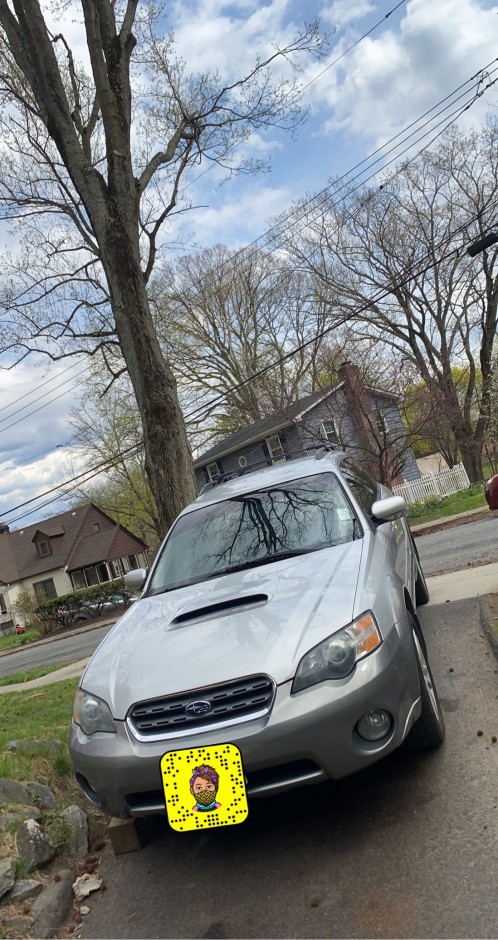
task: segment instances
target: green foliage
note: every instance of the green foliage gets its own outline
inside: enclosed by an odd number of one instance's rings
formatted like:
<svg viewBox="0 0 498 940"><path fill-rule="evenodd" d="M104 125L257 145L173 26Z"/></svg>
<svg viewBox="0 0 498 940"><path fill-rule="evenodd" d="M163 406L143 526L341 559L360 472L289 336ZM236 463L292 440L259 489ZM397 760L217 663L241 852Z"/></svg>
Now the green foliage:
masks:
<svg viewBox="0 0 498 940"><path fill-rule="evenodd" d="M72 770L72 764L70 758L68 754L63 752L54 757L52 764L54 771L58 776L62 777L66 776L70 774Z"/></svg>
<svg viewBox="0 0 498 940"><path fill-rule="evenodd" d="M55 626L60 626L65 622L70 622L81 611L91 606L92 612L97 617L104 611L106 603L117 593L125 593L124 582L121 578L113 581L76 591L45 601L36 608L36 612L39 619L42 631L52 630ZM67 612L67 616L61 621L60 610Z"/></svg>
<svg viewBox="0 0 498 940"><path fill-rule="evenodd" d="M0 686L6 686L24 683L49 674L61 668L61 664L58 663L19 672L0 678Z"/></svg>
<svg viewBox="0 0 498 940"><path fill-rule="evenodd" d="M486 503L482 484L475 484L467 489L444 497L431 496L427 500L409 504L407 512L408 519L420 523L433 521L481 507L486 507Z"/></svg>
<svg viewBox="0 0 498 940"><path fill-rule="evenodd" d="M34 628L38 626L39 620L36 612L37 604L34 592L31 588L25 588L19 592L15 602L11 606L17 622L23 623L27 628L30 627Z"/></svg>
<svg viewBox="0 0 498 940"><path fill-rule="evenodd" d="M61 816L56 813L52 813L44 816L43 821L44 828L47 832L55 844L58 852L62 851L68 846L70 834L68 824Z"/></svg>
<svg viewBox="0 0 498 940"><path fill-rule="evenodd" d="M78 683L77 678L58 682L45 687L2 694L0 713L0 775L21 781L37 780L46 784L56 791L62 789L64 793L70 782L70 760L68 750L68 736L75 690ZM5 752L5 746L9 740L32 739L42 741L47 738L60 742L62 749L58 755L47 754L42 748L39 753Z"/></svg>
<svg viewBox="0 0 498 940"><path fill-rule="evenodd" d="M22 646L34 641L40 637L40 633L39 630L31 629L27 629L25 634L19 635L14 633L0 638L0 652L9 649Z"/></svg>

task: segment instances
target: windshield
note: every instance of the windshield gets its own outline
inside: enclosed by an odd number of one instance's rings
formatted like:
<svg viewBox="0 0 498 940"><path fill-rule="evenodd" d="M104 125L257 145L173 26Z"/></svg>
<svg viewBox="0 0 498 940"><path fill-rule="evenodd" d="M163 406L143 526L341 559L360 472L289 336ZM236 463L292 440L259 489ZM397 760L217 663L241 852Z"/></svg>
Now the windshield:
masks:
<svg viewBox="0 0 498 940"><path fill-rule="evenodd" d="M268 488L244 494L192 511L178 520L161 554L147 593L154 594L201 581L219 575L351 541L361 535L359 525L335 475L324 473L314 476L278 484Z"/></svg>

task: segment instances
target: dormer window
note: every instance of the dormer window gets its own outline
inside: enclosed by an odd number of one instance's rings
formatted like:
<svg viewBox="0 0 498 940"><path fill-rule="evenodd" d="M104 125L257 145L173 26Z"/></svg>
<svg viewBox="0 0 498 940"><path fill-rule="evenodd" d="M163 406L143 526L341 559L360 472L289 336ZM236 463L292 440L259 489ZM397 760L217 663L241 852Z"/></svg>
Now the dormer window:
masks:
<svg viewBox="0 0 498 940"><path fill-rule="evenodd" d="M41 557L46 557L52 554L50 545L47 540L42 540L37 543L38 553Z"/></svg>

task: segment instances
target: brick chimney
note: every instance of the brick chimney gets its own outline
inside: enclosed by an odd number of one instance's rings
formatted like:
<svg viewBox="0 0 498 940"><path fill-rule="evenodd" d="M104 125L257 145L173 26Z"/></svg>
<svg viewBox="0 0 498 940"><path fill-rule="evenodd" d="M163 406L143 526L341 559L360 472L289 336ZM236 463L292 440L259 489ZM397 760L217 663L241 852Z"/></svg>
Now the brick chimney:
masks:
<svg viewBox="0 0 498 940"><path fill-rule="evenodd" d="M341 364L338 370L339 379L344 383L343 389L349 413L354 423L360 443L368 452L375 453L375 439L371 429L371 419L373 407L360 370L355 364L348 360Z"/></svg>

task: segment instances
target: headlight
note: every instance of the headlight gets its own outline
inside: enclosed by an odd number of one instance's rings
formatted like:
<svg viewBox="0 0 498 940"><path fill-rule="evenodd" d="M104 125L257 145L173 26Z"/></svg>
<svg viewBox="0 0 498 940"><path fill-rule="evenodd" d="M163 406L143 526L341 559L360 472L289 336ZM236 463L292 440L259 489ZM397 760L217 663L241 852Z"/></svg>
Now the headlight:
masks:
<svg viewBox="0 0 498 940"><path fill-rule="evenodd" d="M83 732L89 736L97 732L105 732L116 733L116 729L110 709L106 702L98 697L90 694L79 688L75 695L73 711L73 721L80 726Z"/></svg>
<svg viewBox="0 0 498 940"><path fill-rule="evenodd" d="M353 669L356 662L374 650L381 644L382 640L376 621L372 613L367 612L347 627L323 641L307 653L300 662L293 682L292 693L300 691L310 686L328 679L337 679L346 677Z"/></svg>

